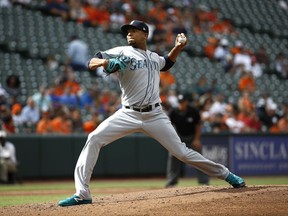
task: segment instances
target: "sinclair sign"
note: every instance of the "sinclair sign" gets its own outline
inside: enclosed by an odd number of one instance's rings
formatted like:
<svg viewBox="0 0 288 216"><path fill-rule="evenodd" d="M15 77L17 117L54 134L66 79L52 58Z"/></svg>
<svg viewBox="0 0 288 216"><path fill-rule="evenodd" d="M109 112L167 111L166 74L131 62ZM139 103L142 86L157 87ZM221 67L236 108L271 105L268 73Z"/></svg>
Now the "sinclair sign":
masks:
<svg viewBox="0 0 288 216"><path fill-rule="evenodd" d="M240 175L269 175L275 174L284 175L288 174L288 136L260 136L256 135L254 136L233 136L230 141L229 154L230 158L229 162L231 170L235 172Z"/></svg>

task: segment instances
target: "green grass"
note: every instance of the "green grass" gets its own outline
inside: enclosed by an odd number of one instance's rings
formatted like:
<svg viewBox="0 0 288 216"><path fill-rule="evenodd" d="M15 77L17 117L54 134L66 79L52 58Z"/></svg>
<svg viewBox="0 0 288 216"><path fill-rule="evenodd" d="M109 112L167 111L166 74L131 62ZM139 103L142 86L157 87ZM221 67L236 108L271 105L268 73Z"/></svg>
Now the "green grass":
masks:
<svg viewBox="0 0 288 216"><path fill-rule="evenodd" d="M40 182L24 182L23 184L7 185L0 185L0 206L8 206L26 204L49 202L54 202L55 204L61 199L68 197L74 193L74 182L72 181L46 182L48 181ZM96 180L92 180L90 185L93 195L107 195L107 192L102 194L101 189L109 189L126 188L132 191L142 189L140 190L162 189L165 184L165 179L158 178L158 179L149 178L145 179L126 179L102 180L104 179ZM288 185L288 176L275 176L273 177L245 177L245 180L248 186L251 185ZM198 186L197 182L195 178L181 178L178 187ZM228 184L225 181L214 178L211 178L210 185L215 186L223 186ZM72 193L67 194L68 191ZM98 194L94 193L96 190Z"/></svg>

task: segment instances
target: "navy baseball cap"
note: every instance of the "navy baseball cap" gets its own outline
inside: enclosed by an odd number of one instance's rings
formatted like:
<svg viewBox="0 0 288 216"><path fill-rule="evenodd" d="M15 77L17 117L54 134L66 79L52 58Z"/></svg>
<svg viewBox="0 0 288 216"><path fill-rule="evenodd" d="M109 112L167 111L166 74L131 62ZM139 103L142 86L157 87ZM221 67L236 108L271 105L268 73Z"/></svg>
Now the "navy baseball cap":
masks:
<svg viewBox="0 0 288 216"><path fill-rule="evenodd" d="M126 24L121 27L121 31L126 34L127 34L128 29L131 27L133 27L143 31L146 33L149 33L149 29L147 25L147 24L142 21L136 20L134 20L129 23L131 24Z"/></svg>
<svg viewBox="0 0 288 216"><path fill-rule="evenodd" d="M189 99L189 98L188 94L179 94L177 97L179 102L188 101Z"/></svg>

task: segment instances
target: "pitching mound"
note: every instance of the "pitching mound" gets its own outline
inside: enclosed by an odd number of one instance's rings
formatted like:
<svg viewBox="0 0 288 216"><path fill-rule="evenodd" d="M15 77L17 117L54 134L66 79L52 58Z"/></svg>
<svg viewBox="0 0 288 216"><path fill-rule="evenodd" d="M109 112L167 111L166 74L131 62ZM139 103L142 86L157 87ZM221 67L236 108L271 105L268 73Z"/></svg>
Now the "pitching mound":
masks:
<svg viewBox="0 0 288 216"><path fill-rule="evenodd" d="M263 215L279 216L287 215L288 209L288 186L277 186L250 186L246 188L238 189L216 186L188 187L166 189L135 192L104 196L93 197L93 204L68 207L60 207L55 203L49 203L28 205L8 207L1 208L0 215L6 215L21 216L30 215L53 216L66 215L70 216L91 215L111 216L120 215L129 215L133 216L140 215L153 215L157 216L166 215L188 216L197 215L226 215L252 215L250 216Z"/></svg>

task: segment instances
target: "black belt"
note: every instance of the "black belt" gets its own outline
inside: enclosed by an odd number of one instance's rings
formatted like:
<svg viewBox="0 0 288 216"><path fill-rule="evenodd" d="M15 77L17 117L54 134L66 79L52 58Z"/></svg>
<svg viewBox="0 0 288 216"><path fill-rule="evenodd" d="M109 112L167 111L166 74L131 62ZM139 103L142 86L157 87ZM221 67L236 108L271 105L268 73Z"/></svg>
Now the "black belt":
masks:
<svg viewBox="0 0 288 216"><path fill-rule="evenodd" d="M157 103L154 105L149 105L145 107L141 108L130 106L125 106L125 108L135 110L133 111L144 112L149 112L153 110L155 108L161 105L159 104L161 103Z"/></svg>

